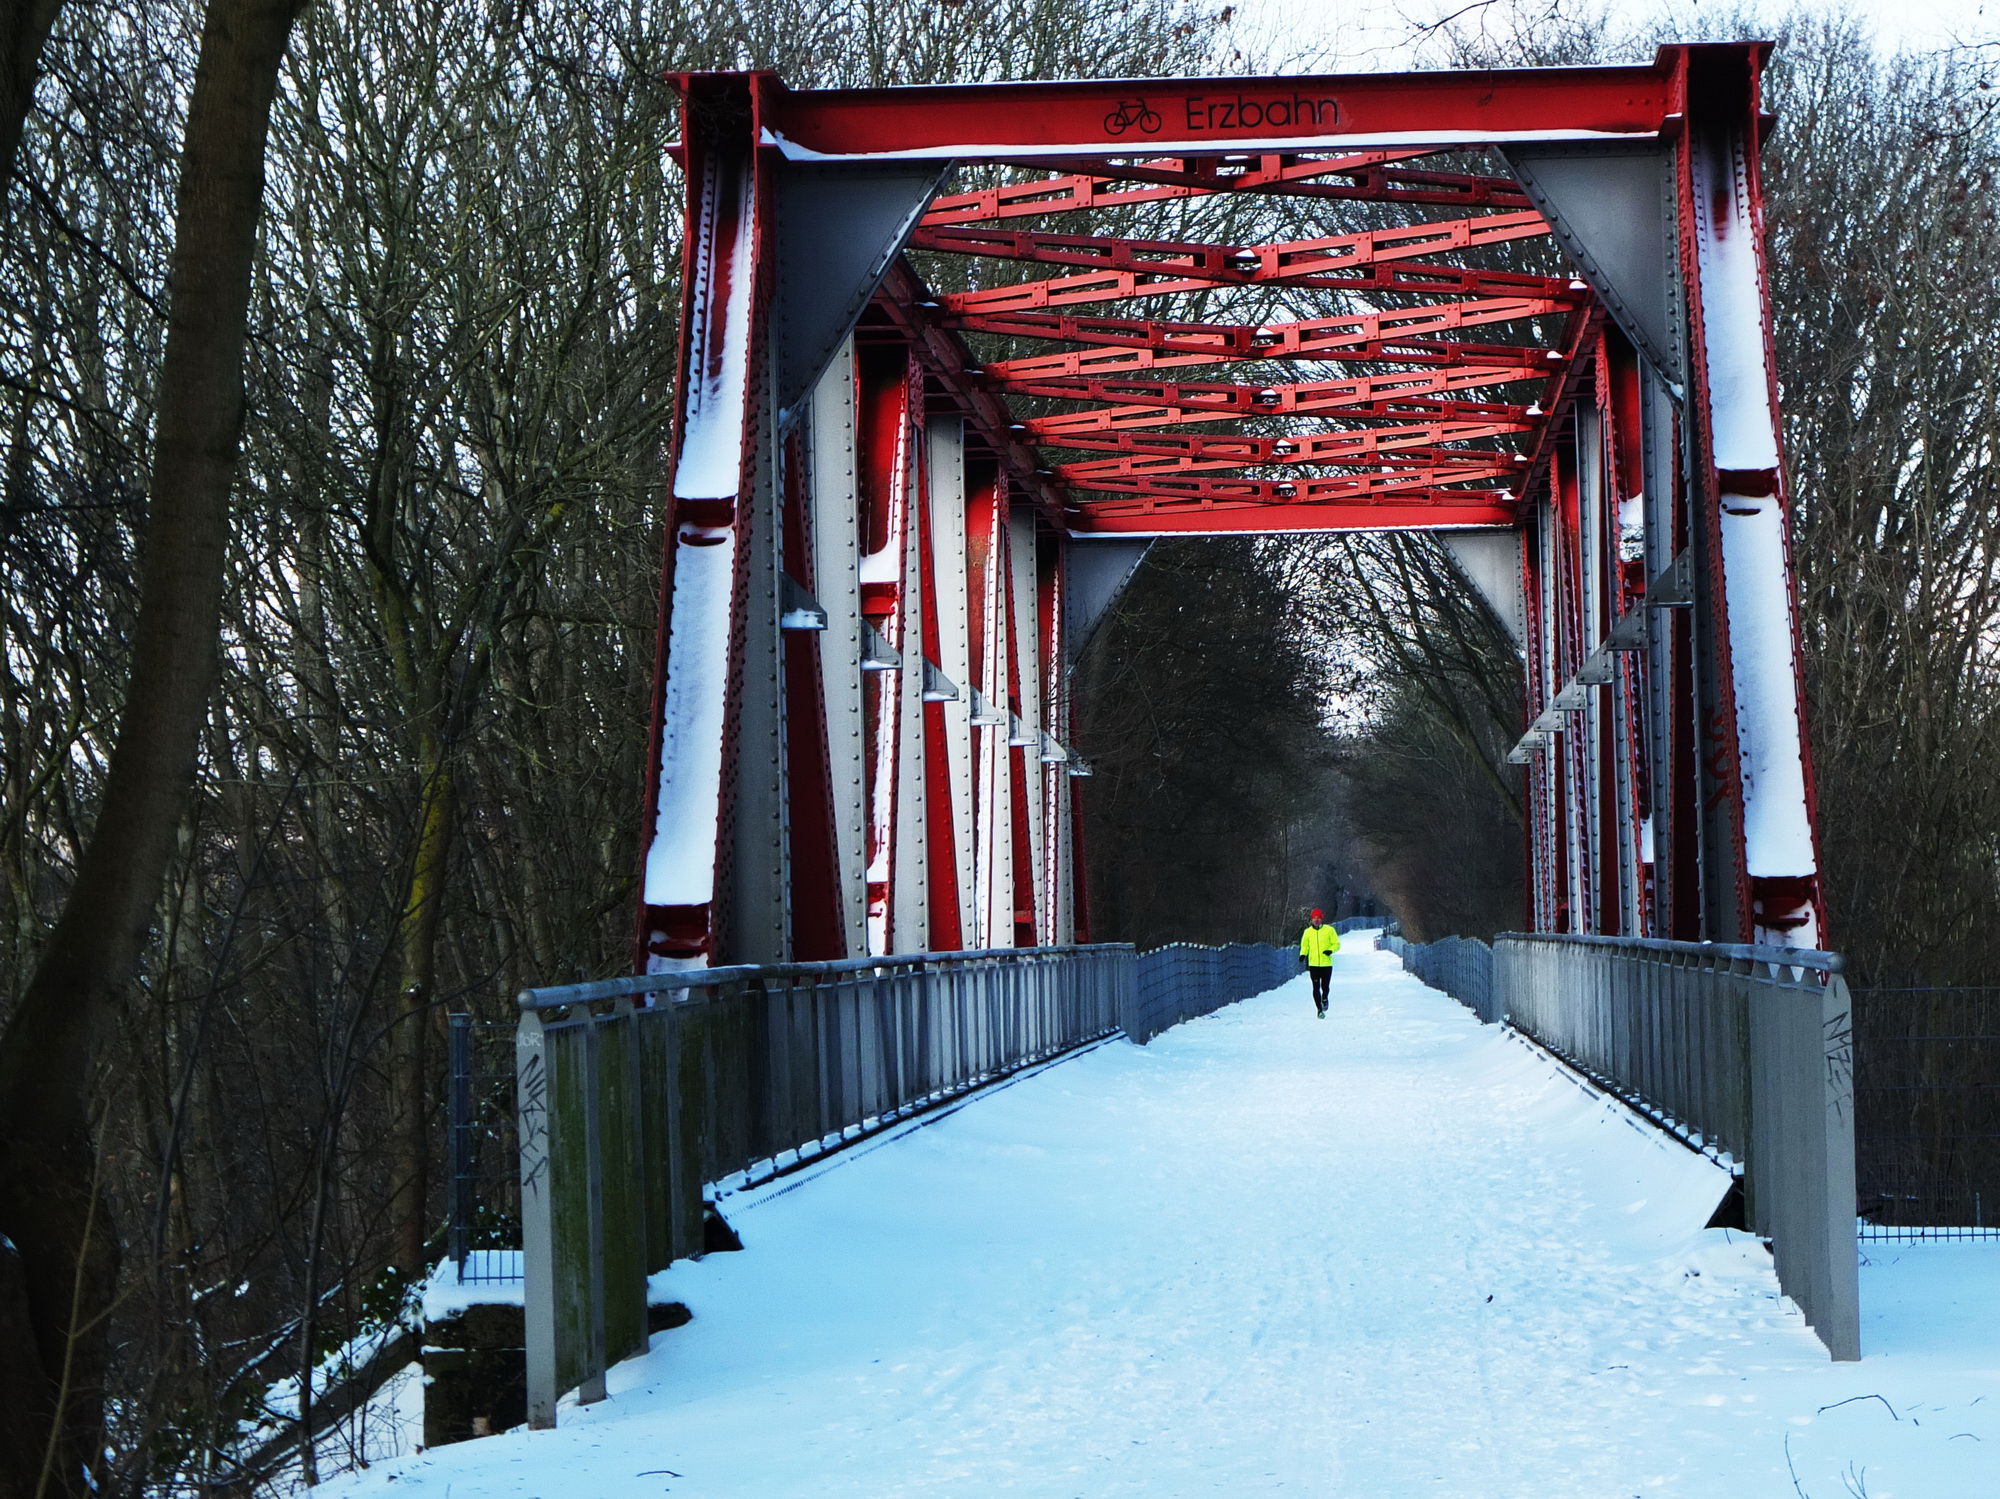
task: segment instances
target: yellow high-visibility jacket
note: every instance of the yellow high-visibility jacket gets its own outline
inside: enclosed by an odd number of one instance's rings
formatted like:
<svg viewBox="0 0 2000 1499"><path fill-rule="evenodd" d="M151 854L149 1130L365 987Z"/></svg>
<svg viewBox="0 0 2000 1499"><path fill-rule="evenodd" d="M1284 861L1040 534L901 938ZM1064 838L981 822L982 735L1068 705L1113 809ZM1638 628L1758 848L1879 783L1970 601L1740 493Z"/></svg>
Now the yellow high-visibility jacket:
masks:
<svg viewBox="0 0 2000 1499"><path fill-rule="evenodd" d="M1299 948L1300 954L1306 958L1309 966L1316 967L1330 966L1334 955L1340 948L1339 935L1331 924L1324 924L1316 928L1310 925L1304 929Z"/></svg>

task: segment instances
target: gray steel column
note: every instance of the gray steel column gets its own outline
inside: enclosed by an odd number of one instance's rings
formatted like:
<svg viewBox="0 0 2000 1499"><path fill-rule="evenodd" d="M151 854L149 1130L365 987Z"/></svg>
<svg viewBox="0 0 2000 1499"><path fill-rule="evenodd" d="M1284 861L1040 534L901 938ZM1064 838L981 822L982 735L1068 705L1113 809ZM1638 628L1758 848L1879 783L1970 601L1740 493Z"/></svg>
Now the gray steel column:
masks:
<svg viewBox="0 0 2000 1499"><path fill-rule="evenodd" d="M1578 537L1582 658L1586 660L1602 641L1607 610L1605 524L1608 494L1601 414L1593 403L1579 401L1576 413L1576 432L1579 533ZM1578 721L1584 747L1579 826L1584 844L1579 862L1585 878L1585 907L1573 929L1581 932L1600 933L1605 882L1614 876L1603 864L1603 769L1609 725L1607 694L1593 685Z"/></svg>
<svg viewBox="0 0 2000 1499"><path fill-rule="evenodd" d="M1040 736L1045 727L1043 711L1044 693L1041 659L1038 596L1038 539L1035 513L1029 505L1014 506L1009 517L1010 580L1022 723L1028 744L1015 747L1012 752L1021 756L1025 779L1031 872L1039 940L1047 941L1041 927L1046 906L1047 877L1045 801L1043 790L1047 772L1039 758Z"/></svg>
<svg viewBox="0 0 2000 1499"><path fill-rule="evenodd" d="M855 444L855 368L852 338L843 341L834 360L812 393L809 438L811 444L810 505L815 597L827 616L820 657L842 914L848 955L859 956L868 951L866 915L867 811L862 671L863 630L858 577L858 491Z"/></svg>
<svg viewBox="0 0 2000 1499"><path fill-rule="evenodd" d="M1676 862L1695 853L1674 846L1675 806L1694 788L1677 786L1673 777L1674 714L1681 709L1672 692L1676 666L1673 615L1649 594L1642 713L1648 815L1642 853L1650 858L1653 884L1652 929L1643 935L1665 937L1671 934L1673 890ZM1675 526L1678 473L1674 437L1676 416L1671 396L1655 373L1642 366L1641 382L1645 531L1645 566L1649 581L1667 575L1676 559Z"/></svg>
<svg viewBox="0 0 2000 1499"><path fill-rule="evenodd" d="M728 829L728 894L717 961L724 963L782 963L791 958L789 841L781 627L783 555L780 504L783 454L777 424L768 414L776 410L775 383L769 366L760 384L763 419L756 427L756 459L752 480L741 500L747 512L740 520L742 585L735 734L726 774L733 793Z"/></svg>
<svg viewBox="0 0 2000 1499"><path fill-rule="evenodd" d="M903 557L898 609L902 620L902 667L896 675L894 697L898 715L895 810L894 814L890 934L889 952L914 953L930 950L926 749L922 693L924 617L932 602L923 595L920 562L919 499L929 450L918 434L913 432L907 480L907 523L903 529Z"/></svg>
<svg viewBox="0 0 2000 1499"><path fill-rule="evenodd" d="M973 732L971 725L972 674L966 536L967 495L962 417L932 417L927 424L931 503L932 569L939 643L938 667L959 691L956 698L941 703L944 726L961 942L974 947L974 851Z"/></svg>

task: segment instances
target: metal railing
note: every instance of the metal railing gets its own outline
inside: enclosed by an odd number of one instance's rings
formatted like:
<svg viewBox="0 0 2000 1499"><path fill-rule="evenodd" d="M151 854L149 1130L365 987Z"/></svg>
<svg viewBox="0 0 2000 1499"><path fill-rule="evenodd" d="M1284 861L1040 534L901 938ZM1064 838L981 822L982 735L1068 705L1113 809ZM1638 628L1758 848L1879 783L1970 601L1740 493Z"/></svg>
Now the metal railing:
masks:
<svg viewBox="0 0 2000 1499"><path fill-rule="evenodd" d="M1853 1046L1849 997L1836 955L1813 951L1629 939L1507 935L1495 940L1496 971L1510 1024L1693 1144L1740 1165L1748 1225L1770 1239L1778 1280L1836 1359L1859 1358L1858 1277L1854 1223L1855 1181Z"/></svg>
<svg viewBox="0 0 2000 1499"><path fill-rule="evenodd" d="M519 1155L515 1124L514 1024L481 1020L462 1012L448 1016L447 1089L446 1256L461 1284L519 1280Z"/></svg>
<svg viewBox="0 0 2000 1499"><path fill-rule="evenodd" d="M758 1168L780 1172L983 1082L1117 1032L1135 971L1131 947L1104 946L997 951L682 972L523 992L517 1052L529 1419L534 1426L552 1426L558 1395L575 1387L585 1401L602 1398L607 1366L644 1348L647 1274L703 1248L704 1187Z"/></svg>
<svg viewBox="0 0 2000 1499"><path fill-rule="evenodd" d="M1385 932L1379 945L1399 955L1405 969L1429 986L1440 990L1470 1008L1483 1023L1496 1024L1506 1019L1504 997L1494 978L1494 951L1479 939L1451 937L1428 943L1410 943L1395 932Z"/></svg>
<svg viewBox="0 0 2000 1499"><path fill-rule="evenodd" d="M1139 956L1127 944L922 955L842 962L700 970L522 992L516 1053L529 1423L553 1425L557 1398L574 1388L585 1402L603 1398L607 1367L645 1347L647 1275L703 1248L707 1188L722 1182L767 1180L968 1091L1123 1031L1137 1040L1283 981L1293 961L1282 948L1173 946Z"/></svg>
<svg viewBox="0 0 2000 1499"><path fill-rule="evenodd" d="M1297 972L1297 958L1291 951L1268 945L1235 944L1219 947L1176 942L1138 955L1130 1003L1120 1019L1128 1038L1142 1045L1166 1029L1281 984Z"/></svg>
<svg viewBox="0 0 2000 1499"><path fill-rule="evenodd" d="M1858 1204L1863 1239L2000 1238L2000 987L1854 988Z"/></svg>

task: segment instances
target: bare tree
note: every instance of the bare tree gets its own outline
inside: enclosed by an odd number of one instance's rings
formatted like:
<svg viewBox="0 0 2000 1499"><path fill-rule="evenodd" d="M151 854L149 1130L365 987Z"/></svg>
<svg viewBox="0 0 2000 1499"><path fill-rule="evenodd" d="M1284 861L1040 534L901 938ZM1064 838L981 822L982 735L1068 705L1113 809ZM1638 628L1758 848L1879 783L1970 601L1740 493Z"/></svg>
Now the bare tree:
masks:
<svg viewBox="0 0 2000 1499"><path fill-rule="evenodd" d="M63 0L0 0L0 187L10 181L40 69L42 51L62 7Z"/></svg>
<svg viewBox="0 0 2000 1499"><path fill-rule="evenodd" d="M26 1442L10 1443L0 1465L0 1494L82 1493L99 1456L107 1328L118 1252L104 1208L89 1102L99 1038L144 944L193 772L195 744L213 685L230 493L242 423L242 360L269 111L297 0L214 0L205 25L185 135L147 542L130 679L98 815L64 907L0 1043L0 1277L0 1321L23 1354L0 1371L0 1405L24 1417Z"/></svg>

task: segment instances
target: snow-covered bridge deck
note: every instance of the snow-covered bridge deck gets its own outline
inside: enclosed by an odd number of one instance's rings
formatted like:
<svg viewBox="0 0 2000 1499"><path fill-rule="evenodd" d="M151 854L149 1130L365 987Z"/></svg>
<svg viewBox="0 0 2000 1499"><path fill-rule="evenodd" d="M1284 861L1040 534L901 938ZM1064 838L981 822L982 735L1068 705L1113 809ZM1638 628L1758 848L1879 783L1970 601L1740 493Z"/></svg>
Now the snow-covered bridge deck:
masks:
<svg viewBox="0 0 2000 1499"><path fill-rule="evenodd" d="M1393 957L1350 945L1336 965L1331 1016L1315 1020L1304 980L1166 1033L1144 1050L1119 1041L1015 1082L954 1112L725 1206L746 1250L674 1266L665 1278L696 1319L613 1373L608 1403L565 1412L558 1432L509 1434L379 1466L334 1491L437 1499L700 1496L1049 1496L1269 1495L1558 1499L1817 1495L1948 1496L2000 1491L2000 1311L1993 1245L1923 1246L1864 1280L1866 1363L1835 1366L1779 1291L1759 1243L1704 1225L1726 1182L1717 1170L1584 1090L1530 1049L1402 974ZM1932 1323L1896 1311L1905 1296L1929 1296ZM1962 1304L1934 1303L1949 1276Z"/></svg>

